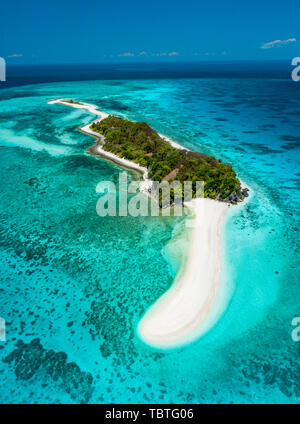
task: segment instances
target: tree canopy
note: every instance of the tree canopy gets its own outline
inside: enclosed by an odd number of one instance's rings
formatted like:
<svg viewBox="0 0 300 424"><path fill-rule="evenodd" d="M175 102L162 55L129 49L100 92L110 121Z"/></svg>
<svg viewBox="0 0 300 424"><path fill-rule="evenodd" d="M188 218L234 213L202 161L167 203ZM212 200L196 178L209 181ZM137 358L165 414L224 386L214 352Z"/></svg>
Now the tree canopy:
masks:
<svg viewBox="0 0 300 424"><path fill-rule="evenodd" d="M166 181L170 182L177 180L183 184L184 181L191 181L194 183L197 181L204 181L204 196L214 199L235 202L245 197L239 181L231 165L223 163L212 156L207 155L182 149L177 149L172 146L147 124L144 122L134 122L118 117L110 116L91 125L91 129L105 137L105 142L103 149L113 153L123 158L133 161L142 166L147 167L149 176L154 181ZM196 184L193 185L193 195L196 195Z"/></svg>

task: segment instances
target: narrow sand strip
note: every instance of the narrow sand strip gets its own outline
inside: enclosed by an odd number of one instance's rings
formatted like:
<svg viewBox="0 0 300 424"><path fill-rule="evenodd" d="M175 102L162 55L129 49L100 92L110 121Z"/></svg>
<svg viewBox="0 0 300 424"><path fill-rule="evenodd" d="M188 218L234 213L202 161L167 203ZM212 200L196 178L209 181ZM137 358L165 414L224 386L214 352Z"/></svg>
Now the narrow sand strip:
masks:
<svg viewBox="0 0 300 424"><path fill-rule="evenodd" d="M141 173L143 177L143 182L140 183L140 190L148 195L148 191L152 184L152 180L149 179L148 174L147 168L143 167L136 163L120 157L110 152L106 151L98 144L96 144L89 149L91 153L97 156L98 155L105 158L126 168L132 169L137 171ZM57 103L79 109L85 109L94 114L100 117L100 118L93 122L98 122L108 117L109 114L102 112L98 110L97 106L82 102L79 104L67 102L63 99L55 99L48 101L48 104L53 104ZM100 134L92 130L90 127L92 123L90 123L80 128L81 131L96 138L104 143L104 137Z"/></svg>
<svg viewBox="0 0 300 424"><path fill-rule="evenodd" d="M67 99L54 99L47 102L49 104L53 104L57 103L79 109L85 109L89 111L89 112L99 116L101 118L95 121L96 122L102 120L109 116L107 113L99 111L97 106L90 104L82 102L78 102L81 104L72 103L65 101ZM171 144L174 148L181 149L189 150L180 145L169 138L159 133L157 134ZM99 133L94 132L89 128L91 124L89 124L81 128L81 130L99 138Z"/></svg>
<svg viewBox="0 0 300 424"><path fill-rule="evenodd" d="M216 298L221 282L221 234L222 226L229 204L206 198L194 199L186 205L190 208L194 216L191 225L192 229L188 253L182 264L170 289L159 298L149 309L138 324L137 332L141 339L149 345L162 349L174 348L189 343L204 334L213 323L210 319L212 311L215 317L219 312L213 310ZM102 156L125 167L137 170L143 174L146 192L152 182L148 177L147 169L139 165L104 150L98 143L92 147L91 153ZM47 103L60 103L77 108L84 108L104 119L108 115L97 110L96 106L85 104L78 105L65 102L60 98ZM80 129L90 135L101 139L100 135L90 129L91 123ZM160 134L159 135L171 143L173 147L183 149L183 147L164 136Z"/></svg>
<svg viewBox="0 0 300 424"><path fill-rule="evenodd" d="M85 109L94 114L100 116L100 120L105 118L109 116L109 114L107 114L98 110L98 107L94 105L82 102L79 103L81 104L72 103L65 101L67 99L52 99L54 100L50 100L46 103L50 104L54 104L57 103L65 105L71 107L79 109Z"/></svg>
<svg viewBox="0 0 300 424"><path fill-rule="evenodd" d="M139 185L139 190L144 193L148 195L150 189L152 185L152 180L148 176L148 172L146 167L143 167L137 164L136 163L120 157L110 152L104 150L99 144L94 144L89 150L90 153L97 156L103 157L128 169L132 169L137 171L141 173L143 177L143 181ZM84 127L80 130L91 135L98 134L89 129L87 129ZM98 135L99 138L99 132Z"/></svg>
<svg viewBox="0 0 300 424"><path fill-rule="evenodd" d="M152 346L160 348L170 348L183 345L199 337L209 328L208 315L211 310L221 282L221 231L223 220L228 209L228 204L206 199L193 199L189 205L194 213L194 217L188 255L177 274L174 282L169 290L160 297L146 313L138 325L138 333L141 339Z"/></svg>
<svg viewBox="0 0 300 424"><path fill-rule="evenodd" d="M171 139L159 133L158 134L158 135L169 143L171 144L171 146L177 149L182 150L190 150L186 148L175 142Z"/></svg>

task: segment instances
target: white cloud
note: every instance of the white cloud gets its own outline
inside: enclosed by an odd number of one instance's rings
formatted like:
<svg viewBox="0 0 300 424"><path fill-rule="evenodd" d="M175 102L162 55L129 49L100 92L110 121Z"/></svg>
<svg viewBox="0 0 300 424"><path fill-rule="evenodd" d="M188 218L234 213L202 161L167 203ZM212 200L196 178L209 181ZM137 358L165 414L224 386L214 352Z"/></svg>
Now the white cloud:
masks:
<svg viewBox="0 0 300 424"><path fill-rule="evenodd" d="M266 43L261 46L262 49L269 49L275 47L282 47L290 43L292 43L298 41L294 38L289 38L291 39L283 40L275 40L271 42Z"/></svg>
<svg viewBox="0 0 300 424"><path fill-rule="evenodd" d="M153 57L154 56L158 57L165 56L179 56L179 52L162 52L154 53L152 52L148 55L149 54L145 51L143 51L139 53L125 52L118 55L120 57L126 57L143 56L149 56L149 55Z"/></svg>
<svg viewBox="0 0 300 424"><path fill-rule="evenodd" d="M199 57L197 56L225 56L229 53L225 50L221 52L196 52L192 55Z"/></svg>
<svg viewBox="0 0 300 424"><path fill-rule="evenodd" d="M123 57L133 57L134 55L134 53L129 52L125 52L123 53L118 55L118 56Z"/></svg>

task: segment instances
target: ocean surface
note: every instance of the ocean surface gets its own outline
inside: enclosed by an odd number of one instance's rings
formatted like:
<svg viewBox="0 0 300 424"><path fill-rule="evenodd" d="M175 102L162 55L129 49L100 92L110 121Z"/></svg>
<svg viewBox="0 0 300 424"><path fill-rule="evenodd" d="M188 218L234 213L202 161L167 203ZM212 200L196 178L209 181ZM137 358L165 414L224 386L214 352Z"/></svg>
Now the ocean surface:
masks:
<svg viewBox="0 0 300 424"><path fill-rule="evenodd" d="M0 160L1 164L0 193L0 316L6 320L6 342L0 342L0 403L269 403L273 402L298 403L300 399L300 344L292 340L292 319L300 314L299 256L300 112L300 83L295 83L275 69L273 74L264 71L248 72L232 65L232 73L226 76L209 71L187 77L150 70L147 77L134 68L122 78L122 69L112 78L96 79L98 73L86 70L86 78L73 76L74 81L62 81L68 78L52 68L46 83L34 79L36 68L30 71L20 70L20 75L0 86ZM92 138L78 131L78 127L93 121L96 117L85 111L58 105L47 105L47 99L65 97L97 105L101 110L133 120L145 121L156 130L192 150L214 155L233 166L239 176L252 190L251 199L244 205L231 209L223 234L223 269L222 286L227 294L226 308L218 321L205 336L186 346L168 351L155 350L144 344L136 334L137 323L147 309L172 283L176 270L176 261L168 255L183 224L182 218L132 217L99 217L96 212L96 185L103 180L117 181L120 170L117 166L91 156L85 150L94 143ZM137 177L128 172L129 180Z"/></svg>

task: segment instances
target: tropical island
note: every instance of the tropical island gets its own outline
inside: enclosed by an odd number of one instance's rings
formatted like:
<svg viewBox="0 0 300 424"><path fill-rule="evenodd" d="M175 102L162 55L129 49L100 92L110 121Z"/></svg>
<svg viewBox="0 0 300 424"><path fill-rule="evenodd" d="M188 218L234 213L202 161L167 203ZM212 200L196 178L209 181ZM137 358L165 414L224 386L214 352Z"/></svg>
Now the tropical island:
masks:
<svg viewBox="0 0 300 424"><path fill-rule="evenodd" d="M146 122L133 122L120 117L109 115L109 116L93 123L90 127L92 131L98 133L103 136L105 141L102 145L103 149L120 157L134 162L143 167L147 167L148 175L152 181L167 181L170 183L176 180L182 183L182 196L184 196L184 188L183 183L186 181L192 181L193 185L193 197L196 197L196 181L204 181L204 197L223 201L235 204L239 201L242 201L247 194L247 188L241 188L241 184L234 171L231 165L225 164L213 157L200 153L193 152L188 150L175 148L155 131Z"/></svg>
<svg viewBox="0 0 300 424"><path fill-rule="evenodd" d="M60 104L87 110L99 117L96 121L81 127L80 131L96 138L96 142L88 149L89 153L99 158L111 161L122 167L139 171L143 176L145 185L144 189L149 192L153 181L204 181L204 197L197 197L193 191L194 198L187 205L193 216L188 218L190 223L189 247L183 255L179 269L171 286L146 312L139 322L136 331L141 340L154 347L161 349L168 349L181 346L194 340L206 333L220 316L223 310L221 290L221 237L224 220L229 208L243 201L250 190L241 184L231 165L225 164L213 157L200 153L192 152L158 133L145 123L134 122L102 112L95 105L62 99L48 100L48 104Z"/></svg>

